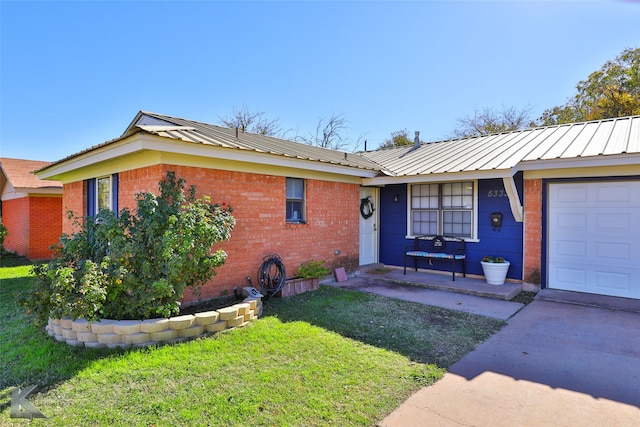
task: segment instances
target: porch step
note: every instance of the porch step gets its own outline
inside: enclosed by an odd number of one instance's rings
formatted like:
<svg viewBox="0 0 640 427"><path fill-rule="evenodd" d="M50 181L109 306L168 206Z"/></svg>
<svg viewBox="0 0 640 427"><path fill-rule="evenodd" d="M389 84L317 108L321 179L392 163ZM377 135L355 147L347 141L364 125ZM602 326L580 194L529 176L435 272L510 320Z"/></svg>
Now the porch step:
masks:
<svg viewBox="0 0 640 427"><path fill-rule="evenodd" d="M522 291L522 287L520 283L510 283L508 282L503 285L489 285L484 280L479 278L463 277L457 274L454 282L450 273L444 274L428 271L409 271L404 275L402 269L388 268L383 269L378 267L373 269L362 269L357 276L371 280L380 280L403 285L409 285L444 291L509 301Z"/></svg>

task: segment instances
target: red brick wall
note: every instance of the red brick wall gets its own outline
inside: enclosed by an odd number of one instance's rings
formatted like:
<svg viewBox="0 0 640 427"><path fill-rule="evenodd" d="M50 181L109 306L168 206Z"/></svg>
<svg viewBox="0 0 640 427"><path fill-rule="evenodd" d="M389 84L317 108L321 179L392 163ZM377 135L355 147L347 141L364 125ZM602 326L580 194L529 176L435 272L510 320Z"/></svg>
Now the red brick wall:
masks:
<svg viewBox="0 0 640 427"><path fill-rule="evenodd" d="M86 194L84 181L80 181L63 185L62 214L63 215L62 228L62 233L70 234L74 231L72 227L74 221L68 219L68 212L73 212L74 215L81 217L86 215Z"/></svg>
<svg viewBox="0 0 640 427"><path fill-rule="evenodd" d="M13 251L22 256L27 256L29 249L29 197L22 197L22 198L3 201L2 214L2 221L6 228L8 233L4 242L4 247L8 250Z"/></svg>
<svg viewBox="0 0 640 427"><path fill-rule="evenodd" d="M53 253L49 248L58 242L62 231L62 196L30 196L30 203L29 211L30 219L30 229L28 258L33 259L47 259L52 257Z"/></svg>
<svg viewBox="0 0 640 427"><path fill-rule="evenodd" d="M5 240L5 248L33 260L51 258L52 252L47 248L58 242L62 228L62 198L58 196L35 196L30 196L3 202L3 222L9 234Z"/></svg>
<svg viewBox="0 0 640 427"><path fill-rule="evenodd" d="M524 278L526 282L539 284L540 280L542 249L542 179L525 179L524 184L524 225L525 229L524 236Z"/></svg>
<svg viewBox="0 0 640 427"><path fill-rule="evenodd" d="M167 170L175 171L177 176L186 180L186 186L195 185L199 196L206 194L216 203L226 203L233 208L236 225L230 241L219 244L228 254L227 262L208 285L202 289L202 298L210 298L248 285L247 276L251 277L254 286L258 287L256 276L264 257L275 253L282 257L287 271L287 277L293 277L300 263L310 259L325 260L328 268L340 266L352 267L357 264L359 256L359 185L306 179L306 214L307 224L287 224L285 220L286 177L180 166L158 165L119 173L119 208L135 209L135 194L147 191L158 193L158 183L165 175ZM186 302L194 298L188 293L185 297ZM334 254L334 250L341 250L339 255ZM69 226L65 217L65 230ZM65 203L68 196L65 188Z"/></svg>
<svg viewBox="0 0 640 427"><path fill-rule="evenodd" d="M159 182L162 177L166 176L167 165L156 165L152 166L123 172L119 174L119 187L118 198L119 210L127 206L130 210L134 210L136 206L136 194L144 192L151 192L155 194L159 194Z"/></svg>

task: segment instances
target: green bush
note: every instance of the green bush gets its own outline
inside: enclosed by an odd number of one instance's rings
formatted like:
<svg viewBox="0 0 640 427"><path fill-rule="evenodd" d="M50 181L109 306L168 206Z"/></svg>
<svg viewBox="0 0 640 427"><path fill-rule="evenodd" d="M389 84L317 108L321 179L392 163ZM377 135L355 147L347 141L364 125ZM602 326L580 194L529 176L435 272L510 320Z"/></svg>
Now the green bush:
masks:
<svg viewBox="0 0 640 427"><path fill-rule="evenodd" d="M316 261L312 259L301 264L297 271L297 277L304 278L318 278L323 277L329 274L329 270L323 266L324 260L320 261Z"/></svg>
<svg viewBox="0 0 640 427"><path fill-rule="evenodd" d="M92 320L99 318L128 319L143 319L157 317L168 317L179 312L179 301L186 287L191 287L195 292L215 275L216 269L225 263L227 255L222 249L212 250L214 244L228 239L235 223L230 206L212 204L208 195L195 199L195 188L191 187L187 197L184 193L184 179L176 179L174 172L168 172L166 178L160 182L160 196L144 192L137 195L137 208L135 214L124 208L117 216L105 209L94 218L75 218L76 234L62 236L54 259L47 265L34 266L33 271L38 279L33 291L22 300L41 322L51 317L59 318L64 316Z"/></svg>
<svg viewBox="0 0 640 427"><path fill-rule="evenodd" d="M3 249L4 240L8 234L8 232L6 228L2 222L2 218L0 216L0 250Z"/></svg>

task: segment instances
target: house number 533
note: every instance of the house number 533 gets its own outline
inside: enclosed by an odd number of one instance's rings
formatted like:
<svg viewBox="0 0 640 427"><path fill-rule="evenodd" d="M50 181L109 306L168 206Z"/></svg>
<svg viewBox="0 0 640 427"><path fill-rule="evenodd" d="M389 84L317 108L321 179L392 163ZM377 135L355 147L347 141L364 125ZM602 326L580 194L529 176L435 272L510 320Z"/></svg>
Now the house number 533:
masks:
<svg viewBox="0 0 640 427"><path fill-rule="evenodd" d="M507 195L505 190L488 190L488 197L506 197Z"/></svg>

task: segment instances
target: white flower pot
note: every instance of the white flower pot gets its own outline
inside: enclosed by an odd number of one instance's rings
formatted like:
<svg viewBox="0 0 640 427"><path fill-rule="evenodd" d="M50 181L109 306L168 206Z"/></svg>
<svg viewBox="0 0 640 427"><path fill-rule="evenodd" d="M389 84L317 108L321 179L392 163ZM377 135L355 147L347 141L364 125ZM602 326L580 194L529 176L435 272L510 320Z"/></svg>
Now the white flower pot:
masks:
<svg viewBox="0 0 640 427"><path fill-rule="evenodd" d="M481 263L487 283L493 285L500 285L504 284L510 264L510 262L506 261L503 263L493 263L481 261Z"/></svg>

